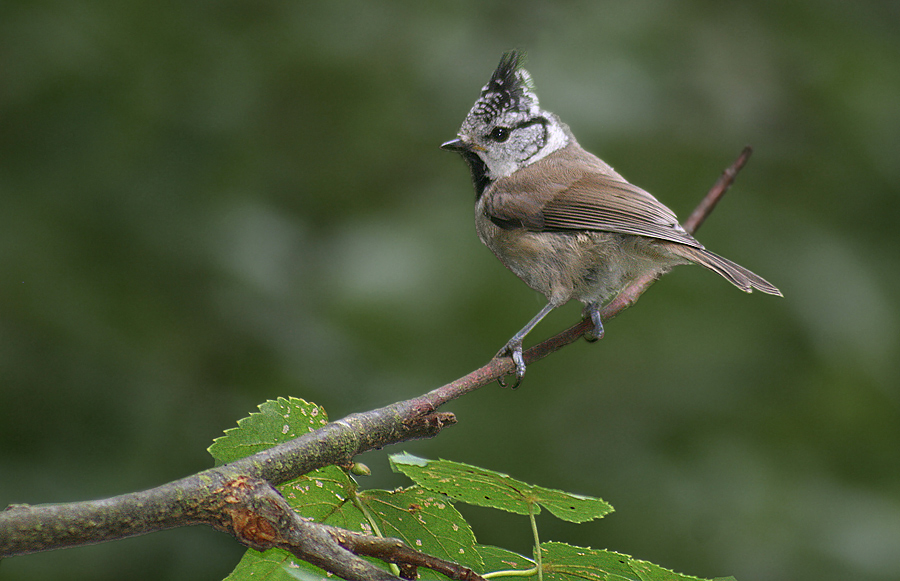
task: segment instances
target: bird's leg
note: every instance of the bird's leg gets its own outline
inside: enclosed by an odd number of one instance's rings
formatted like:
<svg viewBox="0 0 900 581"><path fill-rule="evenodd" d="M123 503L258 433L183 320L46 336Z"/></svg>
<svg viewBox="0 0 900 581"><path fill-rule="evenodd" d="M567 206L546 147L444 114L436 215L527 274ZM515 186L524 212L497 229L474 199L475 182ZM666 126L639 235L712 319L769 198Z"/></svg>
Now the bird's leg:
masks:
<svg viewBox="0 0 900 581"><path fill-rule="evenodd" d="M514 389L518 387L525 372L526 367L522 353L522 344L525 337L550 311L558 305L551 301L518 332L517 332L497 354L494 358L500 358L508 355L511 357L516 366L515 374L516 378L514 383L510 387ZM501 377L498 381L502 387L506 387L505 379Z"/></svg>
<svg viewBox="0 0 900 581"><path fill-rule="evenodd" d="M600 303L596 302L587 304L584 310L585 315L590 317L594 325L594 330L587 332L584 336L589 342L593 342L602 338L604 334L604 330L600 314Z"/></svg>

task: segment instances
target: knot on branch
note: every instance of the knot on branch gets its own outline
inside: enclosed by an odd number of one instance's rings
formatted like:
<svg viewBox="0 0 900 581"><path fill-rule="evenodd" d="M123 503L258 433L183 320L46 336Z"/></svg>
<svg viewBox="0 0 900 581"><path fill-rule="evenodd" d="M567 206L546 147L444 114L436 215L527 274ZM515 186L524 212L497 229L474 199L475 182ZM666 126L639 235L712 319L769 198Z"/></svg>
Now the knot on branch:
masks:
<svg viewBox="0 0 900 581"><path fill-rule="evenodd" d="M458 420L453 412L437 412L430 410L422 414L414 416L404 420L404 427L416 437L420 438L435 437L444 427L456 424Z"/></svg>
<svg viewBox="0 0 900 581"><path fill-rule="evenodd" d="M283 498L268 482L245 476L239 476L228 481L221 487L212 492L219 499L220 515L218 528L230 533L246 546L262 551L283 543L283 523L291 519L291 510Z"/></svg>

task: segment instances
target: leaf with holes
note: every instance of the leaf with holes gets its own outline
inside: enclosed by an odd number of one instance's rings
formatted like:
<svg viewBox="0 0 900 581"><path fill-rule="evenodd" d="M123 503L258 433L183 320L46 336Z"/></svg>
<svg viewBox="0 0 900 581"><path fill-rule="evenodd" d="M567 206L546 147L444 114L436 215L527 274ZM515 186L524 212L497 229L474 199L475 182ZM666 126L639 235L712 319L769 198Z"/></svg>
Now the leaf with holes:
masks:
<svg viewBox="0 0 900 581"><path fill-rule="evenodd" d="M364 513L354 504L353 498L357 493L358 485L344 469L333 466L326 466L278 486L279 490L293 509L302 516L314 521L359 532L372 533L371 528L366 521Z"/></svg>
<svg viewBox="0 0 900 581"><path fill-rule="evenodd" d="M375 490L357 491L355 482L342 471L330 477L320 474L333 466L297 479L280 488L289 504L300 514L315 521L353 531L399 538L415 549L477 569L483 564L475 548L475 537L469 525L454 507L448 498L417 486L393 491Z"/></svg>
<svg viewBox="0 0 900 581"><path fill-rule="evenodd" d="M455 562L476 571L483 570L483 562L476 548L475 536L470 527L448 498L417 486L394 491L372 490L359 493L359 498L378 525L383 536L400 538L414 549L450 561ZM420 578L443 578L424 569L420 569Z"/></svg>
<svg viewBox="0 0 900 581"><path fill-rule="evenodd" d="M279 549L271 549L262 553L252 549L248 549L231 573L226 577L224 581L295 581L298 577L291 573L303 571L306 581L323 580L328 576L323 570L298 559L286 551Z"/></svg>
<svg viewBox="0 0 900 581"><path fill-rule="evenodd" d="M477 545L476 547L484 563L484 569L480 572L483 574L490 572L505 571L519 571L523 572L523 576L530 576L527 572L536 566L534 561L521 555L503 548L490 545Z"/></svg>
<svg viewBox="0 0 900 581"><path fill-rule="evenodd" d="M480 571L484 568L471 528L447 498L416 486L395 491L373 490L358 492L355 502L348 498L341 499L343 492L333 494L335 490L349 491L336 482L315 478L305 481L301 478L293 481L298 485L285 492L285 497L295 510L313 520L354 531L399 538L413 549ZM249 578L281 581L293 578L323 576L324 572L314 566L298 561L287 552L279 549L272 549L264 553L248 550L235 572L239 569L246 573L246 577L232 577L232 581ZM306 503L306 494L319 498L321 489L333 493L331 502ZM418 571L422 580L445 579L440 575L423 568ZM377 560L368 559L380 567L385 564ZM365 514L370 516L377 530L370 523Z"/></svg>
<svg viewBox="0 0 900 581"><path fill-rule="evenodd" d="M470 504L495 508L519 514L539 513L541 505L562 520L579 523L599 518L613 511L613 507L601 499L541 487L522 482L502 473L446 460L429 460L404 453L390 456L391 467L396 471L401 472L426 489L441 493Z"/></svg>
<svg viewBox="0 0 900 581"><path fill-rule="evenodd" d="M293 397L267 401L259 406L259 410L238 421L238 427L226 430L225 435L216 439L209 449L218 466L272 447L318 429L327 423L327 415L321 406ZM365 531L366 522L362 513L348 500L356 490L356 484L344 470L335 466L326 466L277 487L294 510L304 517L357 531ZM297 559L285 551L274 548L263 553L249 549L227 579L231 581L250 579L270 581L290 581L295 578L288 572L302 570L313 576L324 577L324 571Z"/></svg>
<svg viewBox="0 0 900 581"><path fill-rule="evenodd" d="M333 466L327 466L288 482L278 487L290 506L300 515L315 521L358 532L372 533L372 529L361 510L352 502L352 495L356 494L356 484L343 469ZM262 580L267 581L292 581L299 578L309 581L328 577L322 569L298 559L285 550L274 548L261 553L249 548L235 569L226 581ZM382 566L380 562L372 561Z"/></svg>
<svg viewBox="0 0 900 581"><path fill-rule="evenodd" d="M676 573L653 564L635 559L627 555L610 551L593 549L574 546L563 543L541 543L543 574L544 581L704 581L700 578Z"/></svg>
<svg viewBox="0 0 900 581"><path fill-rule="evenodd" d="M327 423L327 415L322 407L298 398L291 397L290 399L280 398L276 400L269 400L258 406L259 412L253 412L249 416L238 421L238 427L226 430L225 435L215 439L213 444L207 449L214 458L217 466L251 455L320 428Z"/></svg>

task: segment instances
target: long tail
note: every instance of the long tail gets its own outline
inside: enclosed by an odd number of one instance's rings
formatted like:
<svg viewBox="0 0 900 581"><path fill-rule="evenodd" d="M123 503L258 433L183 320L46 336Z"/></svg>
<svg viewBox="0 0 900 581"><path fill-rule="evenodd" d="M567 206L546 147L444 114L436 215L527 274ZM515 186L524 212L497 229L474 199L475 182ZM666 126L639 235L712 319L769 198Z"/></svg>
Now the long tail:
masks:
<svg viewBox="0 0 900 581"><path fill-rule="evenodd" d="M719 274L742 290L749 293L755 289L768 294L778 296L783 296L779 289L758 275L743 267L725 258L715 254L705 249L679 244L673 244L671 250L677 254L694 263L699 264Z"/></svg>

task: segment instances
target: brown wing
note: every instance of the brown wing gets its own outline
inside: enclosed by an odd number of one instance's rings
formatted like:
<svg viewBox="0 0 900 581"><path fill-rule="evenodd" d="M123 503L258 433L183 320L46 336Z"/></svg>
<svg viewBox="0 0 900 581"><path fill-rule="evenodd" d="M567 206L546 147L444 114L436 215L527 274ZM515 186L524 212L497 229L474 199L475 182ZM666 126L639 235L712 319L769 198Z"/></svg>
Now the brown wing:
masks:
<svg viewBox="0 0 900 581"><path fill-rule="evenodd" d="M521 169L511 176L497 181L486 194L484 209L494 222L504 228L523 228L534 231L594 230L636 235L665 240L698 248L703 246L682 228L673 212L647 192L627 182L606 164L576 145L577 149L570 146L558 151L539 162Z"/></svg>
<svg viewBox="0 0 900 581"><path fill-rule="evenodd" d="M648 193L630 183L601 174L588 174L560 192L542 207L544 230L597 230L650 237L698 247L703 246L683 229L674 213Z"/></svg>

